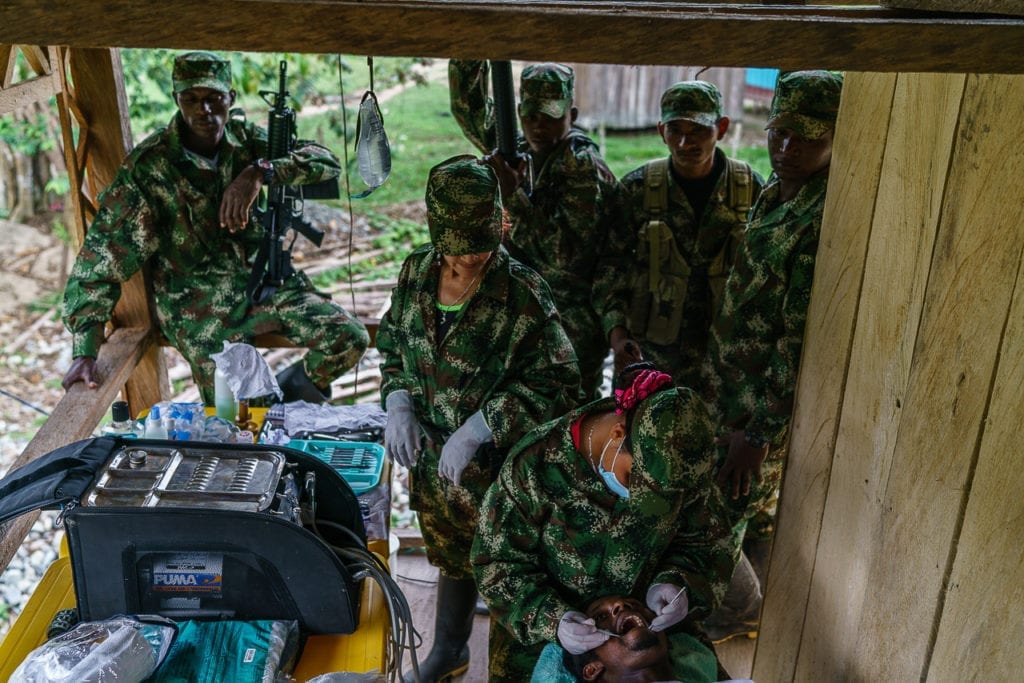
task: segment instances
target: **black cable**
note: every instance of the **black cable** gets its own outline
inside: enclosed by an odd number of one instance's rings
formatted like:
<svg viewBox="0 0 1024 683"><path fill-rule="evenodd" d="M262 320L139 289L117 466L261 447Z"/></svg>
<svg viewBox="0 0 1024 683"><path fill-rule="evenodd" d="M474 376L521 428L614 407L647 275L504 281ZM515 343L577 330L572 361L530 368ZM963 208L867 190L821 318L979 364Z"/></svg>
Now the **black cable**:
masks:
<svg viewBox="0 0 1024 683"><path fill-rule="evenodd" d="M0 393L48 417L50 416L50 413L39 407L27 401L12 393L2 389L0 389Z"/></svg>
<svg viewBox="0 0 1024 683"><path fill-rule="evenodd" d="M342 118L343 142L344 177L345 192L349 221L347 257L347 273L349 288L351 310L353 317L355 309L354 280L352 265L352 255L354 243L354 231L355 227L350 182L350 169L347 144L347 111L344 100L343 67L342 57L339 53L337 57L339 84L339 93ZM359 362L357 361L353 369L354 375L353 387L359 387ZM372 81L372 65L371 67L371 83Z"/></svg>

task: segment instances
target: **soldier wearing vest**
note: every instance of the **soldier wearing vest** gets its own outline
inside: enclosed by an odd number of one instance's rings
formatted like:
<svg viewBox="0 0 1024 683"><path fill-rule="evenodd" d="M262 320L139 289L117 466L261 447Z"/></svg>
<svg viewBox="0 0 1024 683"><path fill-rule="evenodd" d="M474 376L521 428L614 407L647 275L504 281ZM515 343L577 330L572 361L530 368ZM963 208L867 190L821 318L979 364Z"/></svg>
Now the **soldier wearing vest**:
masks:
<svg viewBox="0 0 1024 683"><path fill-rule="evenodd" d="M710 324L744 229L747 212L759 193L763 181L746 163L728 158L715 144L728 132L730 120L722 115L721 96L715 85L701 81L684 81L669 87L662 96L659 129L670 156L650 162L623 177L628 226L635 237L635 259L628 272L621 273L616 289L610 293L612 314L604 316L617 367L636 359L636 341L645 357L673 376L678 385L696 387Z"/></svg>
<svg viewBox="0 0 1024 683"><path fill-rule="evenodd" d="M511 225L506 243L509 253L538 272L549 285L564 328L578 357L582 389L587 399L595 398L601 385L603 364L609 349L605 307L622 263L628 259L629 239L623 222L621 187L602 158L596 144L574 125L578 110L573 106L574 76L571 67L547 62L528 66L521 72L518 114L523 133L518 146L526 161L513 168L496 149L497 139L493 102L488 98L489 70L488 62L451 60L449 64L451 111L469 140L488 156L484 157L499 179L502 201Z"/></svg>

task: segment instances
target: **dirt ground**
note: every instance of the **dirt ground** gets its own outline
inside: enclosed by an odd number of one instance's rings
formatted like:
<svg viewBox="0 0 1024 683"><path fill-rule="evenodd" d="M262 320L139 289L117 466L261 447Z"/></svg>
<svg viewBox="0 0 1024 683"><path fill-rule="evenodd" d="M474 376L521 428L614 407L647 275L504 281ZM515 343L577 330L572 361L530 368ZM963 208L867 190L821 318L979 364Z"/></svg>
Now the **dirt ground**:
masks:
<svg viewBox="0 0 1024 683"><path fill-rule="evenodd" d="M58 294L63 288L63 276L70 254L65 244L48 232L33 226L0 220L0 230L4 247L0 251L0 471L6 470L12 460L17 457L48 413L63 396L60 380L70 361L70 339L60 321Z"/></svg>

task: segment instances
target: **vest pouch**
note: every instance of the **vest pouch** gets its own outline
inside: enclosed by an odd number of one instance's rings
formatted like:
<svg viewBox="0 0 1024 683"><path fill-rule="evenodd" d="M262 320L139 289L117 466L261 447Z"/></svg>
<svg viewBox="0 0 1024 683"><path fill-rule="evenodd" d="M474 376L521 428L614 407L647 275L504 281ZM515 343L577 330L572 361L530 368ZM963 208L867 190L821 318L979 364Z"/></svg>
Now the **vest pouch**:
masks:
<svg viewBox="0 0 1024 683"><path fill-rule="evenodd" d="M655 220L647 223L641 231L641 249L646 245L647 264L641 263L640 274L633 283L633 303L638 305L631 315L639 324L630 328L632 332L654 344L670 345L676 342L679 336L691 269L678 250L670 228L665 222Z"/></svg>
<svg viewBox="0 0 1024 683"><path fill-rule="evenodd" d="M646 330L652 297L649 287L649 276L647 272L639 272L632 278L630 304L629 308L626 312L628 328L632 334L642 338Z"/></svg>
<svg viewBox="0 0 1024 683"><path fill-rule="evenodd" d="M674 344L678 338L682 320L683 306L686 298L688 277L662 272L658 285L658 291L652 294L648 316L646 339L653 344L664 345Z"/></svg>

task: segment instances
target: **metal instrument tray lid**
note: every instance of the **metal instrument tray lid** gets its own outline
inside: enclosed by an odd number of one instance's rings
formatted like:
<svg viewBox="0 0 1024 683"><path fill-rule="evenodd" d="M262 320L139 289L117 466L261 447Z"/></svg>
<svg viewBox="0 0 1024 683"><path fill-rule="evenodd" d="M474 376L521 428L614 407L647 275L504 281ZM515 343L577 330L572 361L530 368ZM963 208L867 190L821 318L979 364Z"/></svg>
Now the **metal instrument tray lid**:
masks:
<svg viewBox="0 0 1024 683"><path fill-rule="evenodd" d="M90 506L191 507L248 511L263 511L272 503L285 463L285 455L277 451L218 450L207 447L201 449L170 445L127 445L115 454L84 498L84 504Z"/></svg>

